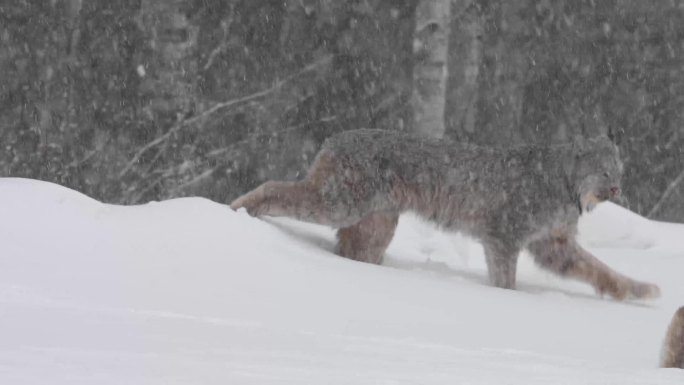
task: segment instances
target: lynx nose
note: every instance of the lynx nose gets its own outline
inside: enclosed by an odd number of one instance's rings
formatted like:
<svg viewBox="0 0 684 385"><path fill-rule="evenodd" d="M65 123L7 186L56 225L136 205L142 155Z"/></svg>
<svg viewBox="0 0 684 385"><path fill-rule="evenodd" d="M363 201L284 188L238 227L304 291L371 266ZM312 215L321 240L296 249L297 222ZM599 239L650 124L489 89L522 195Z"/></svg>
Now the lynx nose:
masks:
<svg viewBox="0 0 684 385"><path fill-rule="evenodd" d="M620 191L621 192L619 187L614 186L610 188L610 191L612 196L616 196L620 195Z"/></svg>

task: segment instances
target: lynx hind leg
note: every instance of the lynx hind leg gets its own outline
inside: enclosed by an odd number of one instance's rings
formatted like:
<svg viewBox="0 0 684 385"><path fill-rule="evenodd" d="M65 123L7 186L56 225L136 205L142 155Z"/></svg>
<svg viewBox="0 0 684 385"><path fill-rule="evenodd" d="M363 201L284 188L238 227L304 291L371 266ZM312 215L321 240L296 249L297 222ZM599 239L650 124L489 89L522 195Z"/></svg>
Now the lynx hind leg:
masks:
<svg viewBox="0 0 684 385"><path fill-rule="evenodd" d="M358 221L358 217L354 217L338 210L333 210L320 195L320 186L326 183L328 179L334 177L335 161L333 154L325 150L320 152L308 172L307 176L304 180L296 182L287 182L269 181L233 201L229 206L234 210L245 208L251 216L284 216L310 222L338 227Z"/></svg>
<svg viewBox="0 0 684 385"><path fill-rule="evenodd" d="M660 289L655 285L637 281L616 272L584 249L569 236L554 236L531 242L527 248L533 256L536 263L542 267L564 277L570 277L587 283L593 286L598 294L607 294L616 299L621 300L633 298L638 299L656 298L660 296Z"/></svg>
<svg viewBox="0 0 684 385"><path fill-rule="evenodd" d="M485 258L488 271L489 282L494 286L502 288L511 289L515 289L516 278L517 262L520 250L515 247L505 245L497 241L484 242Z"/></svg>
<svg viewBox="0 0 684 385"><path fill-rule="evenodd" d="M340 224L347 223L347 218L340 216L335 217L330 215L331 211L325 206L317 191L307 180L299 182L266 182L254 190L236 199L230 206L234 211L244 207L251 216L262 216L287 217L309 222L336 227Z"/></svg>
<svg viewBox="0 0 684 385"><path fill-rule="evenodd" d="M381 264L386 250L393 237L398 221L399 214L391 212L376 212L365 217L359 222L351 226L340 228L337 233L338 241L335 251L338 255L354 260L376 264Z"/></svg>
<svg viewBox="0 0 684 385"><path fill-rule="evenodd" d="M270 181L263 184L251 191L234 200L230 205L233 210L237 210L244 207L250 215L255 216L269 215L272 216L293 216L307 195L311 195L305 185L301 182L282 182Z"/></svg>
<svg viewBox="0 0 684 385"><path fill-rule="evenodd" d="M684 369L684 307L680 307L675 313L669 325L665 339L661 356L661 367L666 368L680 368Z"/></svg>

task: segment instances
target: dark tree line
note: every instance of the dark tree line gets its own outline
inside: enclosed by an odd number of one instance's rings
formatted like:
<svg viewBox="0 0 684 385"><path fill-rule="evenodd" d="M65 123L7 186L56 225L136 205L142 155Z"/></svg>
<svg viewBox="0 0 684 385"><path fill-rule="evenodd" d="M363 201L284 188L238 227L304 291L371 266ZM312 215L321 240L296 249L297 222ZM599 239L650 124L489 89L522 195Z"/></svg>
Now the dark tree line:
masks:
<svg viewBox="0 0 684 385"><path fill-rule="evenodd" d="M680 1L590 0L439 0L94 0L0 1L0 175L52 180L107 202L132 203L198 194L224 203L266 179L296 179L307 166L323 140L334 132L367 126L416 132L433 123L447 137L481 144L501 146L524 143L570 141L575 135L592 136L607 132L619 143L625 164L624 190L630 209L655 218L684 221L684 21L684 4ZM429 120L430 114L443 114L443 121ZM431 12L442 16L447 8L448 16L431 20Z"/></svg>

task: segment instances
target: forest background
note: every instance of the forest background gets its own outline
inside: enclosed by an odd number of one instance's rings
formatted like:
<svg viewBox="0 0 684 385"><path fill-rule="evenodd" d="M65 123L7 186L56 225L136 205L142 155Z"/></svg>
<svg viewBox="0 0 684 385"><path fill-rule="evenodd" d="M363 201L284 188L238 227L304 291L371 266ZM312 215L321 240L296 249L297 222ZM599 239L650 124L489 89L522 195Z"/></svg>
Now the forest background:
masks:
<svg viewBox="0 0 684 385"><path fill-rule="evenodd" d="M367 127L416 132L489 146L512 146L528 143L562 143L579 136L609 135L619 146L625 167L623 186L626 207L655 219L684 222L684 2L667 0L218 0L11 0L0 2L0 176L27 177L56 182L106 202L132 204L183 196L202 196L224 203L267 179L299 179L325 138L339 131Z"/></svg>

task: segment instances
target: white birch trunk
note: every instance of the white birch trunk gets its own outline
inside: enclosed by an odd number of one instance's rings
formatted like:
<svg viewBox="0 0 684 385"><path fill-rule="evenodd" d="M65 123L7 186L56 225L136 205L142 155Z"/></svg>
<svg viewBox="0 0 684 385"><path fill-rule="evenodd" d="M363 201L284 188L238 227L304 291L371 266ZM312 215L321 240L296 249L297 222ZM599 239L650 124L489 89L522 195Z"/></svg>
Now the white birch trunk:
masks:
<svg viewBox="0 0 684 385"><path fill-rule="evenodd" d="M448 50L448 42L451 8L451 0L420 0L416 10L416 25L413 50L415 56L414 71L414 83L412 101L414 112L414 127L416 132L423 135L434 137L443 137L445 129L444 118L445 96L448 74L447 62Z"/></svg>

